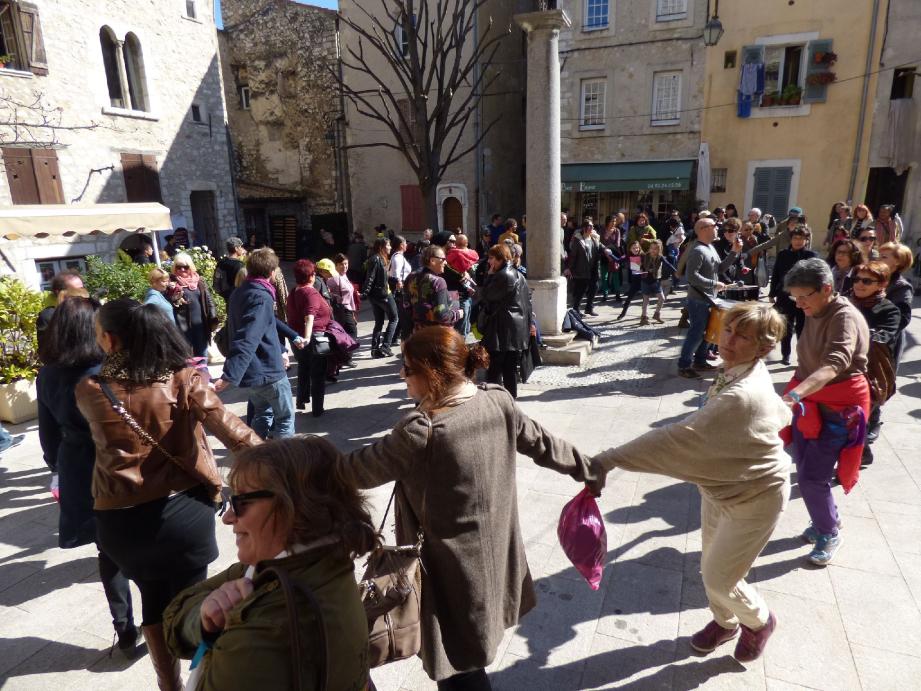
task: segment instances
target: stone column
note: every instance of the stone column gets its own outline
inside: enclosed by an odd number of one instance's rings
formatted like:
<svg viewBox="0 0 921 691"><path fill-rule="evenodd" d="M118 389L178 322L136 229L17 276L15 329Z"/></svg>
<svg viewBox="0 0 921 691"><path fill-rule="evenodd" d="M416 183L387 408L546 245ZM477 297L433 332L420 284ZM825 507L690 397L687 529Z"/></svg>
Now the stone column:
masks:
<svg viewBox="0 0 921 691"><path fill-rule="evenodd" d="M516 15L515 20L527 34L526 195L526 210L528 222L528 281L533 293L533 305L542 334L559 335L566 308L566 280L560 276L560 231L561 192L560 143L560 67L558 50L559 30L571 26L571 21L564 11L557 9Z"/></svg>

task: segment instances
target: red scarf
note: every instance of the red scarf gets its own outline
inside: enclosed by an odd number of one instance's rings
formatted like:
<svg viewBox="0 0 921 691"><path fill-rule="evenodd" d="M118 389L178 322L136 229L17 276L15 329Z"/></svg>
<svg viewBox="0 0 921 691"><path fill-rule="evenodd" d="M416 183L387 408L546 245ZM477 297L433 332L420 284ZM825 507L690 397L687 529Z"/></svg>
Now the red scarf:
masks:
<svg viewBox="0 0 921 691"><path fill-rule="evenodd" d="M818 405L821 404L834 411L839 412L856 405L863 411L863 425L858 429L859 437L856 442L845 446L838 455L837 476L846 494L851 490L858 480L860 466L865 440L865 422L870 412L870 393L868 379L861 374L838 383L830 384L802 399L800 412L794 416L794 423L806 439L817 439L821 432L822 420ZM785 445L791 444L793 439L792 426L787 426L780 431L780 435ZM801 382L793 377L784 390L784 394L798 386Z"/></svg>
<svg viewBox="0 0 921 691"><path fill-rule="evenodd" d="M188 275L184 277L177 273L174 273L174 277L178 285L186 289L193 291L198 290L198 287L200 276L196 271L191 270Z"/></svg>

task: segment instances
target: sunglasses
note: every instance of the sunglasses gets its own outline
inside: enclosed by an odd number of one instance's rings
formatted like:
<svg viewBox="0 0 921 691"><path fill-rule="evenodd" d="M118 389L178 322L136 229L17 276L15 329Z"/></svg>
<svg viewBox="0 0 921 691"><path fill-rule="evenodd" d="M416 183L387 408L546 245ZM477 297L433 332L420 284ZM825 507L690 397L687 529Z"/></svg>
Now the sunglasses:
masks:
<svg viewBox="0 0 921 691"><path fill-rule="evenodd" d="M224 502L220 514L221 516L226 511L228 504L237 517L242 517L244 512L244 507L256 500L271 498L275 496L273 492L266 490L255 491L233 495L223 495Z"/></svg>
<svg viewBox="0 0 921 691"><path fill-rule="evenodd" d="M872 242L876 240L876 236L864 236L859 238L860 243L861 242Z"/></svg>
<svg viewBox="0 0 921 691"><path fill-rule="evenodd" d="M876 279L869 278L863 277L856 277L853 279L855 284L857 283L869 286L872 285L877 284L880 282Z"/></svg>
<svg viewBox="0 0 921 691"><path fill-rule="evenodd" d="M174 267L177 270L186 269L191 268L187 265L183 264L175 264Z"/></svg>

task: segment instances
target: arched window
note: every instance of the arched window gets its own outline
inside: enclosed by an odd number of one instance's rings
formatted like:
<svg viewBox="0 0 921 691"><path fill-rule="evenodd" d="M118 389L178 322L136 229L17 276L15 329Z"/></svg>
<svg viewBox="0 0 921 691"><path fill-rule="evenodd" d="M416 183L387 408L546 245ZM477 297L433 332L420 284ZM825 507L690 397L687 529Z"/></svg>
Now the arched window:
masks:
<svg viewBox="0 0 921 691"><path fill-rule="evenodd" d="M146 85L146 77L141 46L139 41L134 33L127 33L123 48L124 62L132 110L149 111L149 106Z"/></svg>
<svg viewBox="0 0 921 691"><path fill-rule="evenodd" d="M114 107L125 108L126 106L120 77L117 42L112 31L109 27L103 26L100 31L100 41L110 104Z"/></svg>

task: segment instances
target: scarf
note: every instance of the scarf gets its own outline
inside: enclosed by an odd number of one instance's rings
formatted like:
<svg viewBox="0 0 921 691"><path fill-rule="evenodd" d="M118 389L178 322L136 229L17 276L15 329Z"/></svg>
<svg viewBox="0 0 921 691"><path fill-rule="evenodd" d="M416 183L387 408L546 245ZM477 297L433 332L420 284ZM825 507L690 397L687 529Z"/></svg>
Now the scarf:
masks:
<svg viewBox="0 0 921 691"><path fill-rule="evenodd" d="M274 302L276 299L276 290L274 286L269 279L264 278L260 277L249 277L249 276L245 279L249 282L263 286L271 295Z"/></svg>
<svg viewBox="0 0 921 691"><path fill-rule="evenodd" d="M880 289L879 291L865 298L858 298L853 292L849 297L850 301L861 311L868 311L880 303L885 297L885 289Z"/></svg>
<svg viewBox="0 0 921 691"><path fill-rule="evenodd" d="M191 270L187 278L174 273L174 278L180 287L193 291L198 290L199 284L200 276L196 271Z"/></svg>
<svg viewBox="0 0 921 691"><path fill-rule="evenodd" d="M464 403L474 397L477 391L476 385L471 380L466 380L448 391L439 399L433 399L428 395L419 402L418 409L426 414L433 415L439 413L445 409L455 407Z"/></svg>
<svg viewBox="0 0 921 691"><path fill-rule="evenodd" d="M165 369L154 374L152 378L145 382L135 382L129 372L127 365L128 355L123 351L116 351L105 356L100 371L100 376L105 379L124 381L135 383L145 384L168 381L173 375L174 371L170 369Z"/></svg>
<svg viewBox="0 0 921 691"><path fill-rule="evenodd" d="M705 403L720 393L730 385L750 372L754 368L758 361L757 359L754 362L746 363L727 369L722 369L718 374L714 383L708 390L705 396Z"/></svg>

